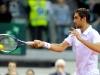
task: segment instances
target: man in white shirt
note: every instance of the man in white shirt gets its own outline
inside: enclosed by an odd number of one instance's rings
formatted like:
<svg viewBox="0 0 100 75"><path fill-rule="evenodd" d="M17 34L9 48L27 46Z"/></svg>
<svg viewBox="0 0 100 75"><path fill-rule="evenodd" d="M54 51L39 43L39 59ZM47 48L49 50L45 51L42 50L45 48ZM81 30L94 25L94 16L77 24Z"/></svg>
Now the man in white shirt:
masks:
<svg viewBox="0 0 100 75"><path fill-rule="evenodd" d="M63 42L59 44L52 44L39 40L34 40L34 44L32 44L32 47L36 48L40 47L44 47L49 49L50 50L58 52L61 52L65 50L63 49L70 47L71 45L74 53L75 53L76 65L76 75L99 75L98 64L98 56L97 52L100 52L100 36L98 32L94 29L93 29L91 25L89 25L90 14L88 9L82 8L80 8L76 10L74 14L74 21L75 27L78 29L74 29L72 30L70 35L66 38L65 38Z"/></svg>

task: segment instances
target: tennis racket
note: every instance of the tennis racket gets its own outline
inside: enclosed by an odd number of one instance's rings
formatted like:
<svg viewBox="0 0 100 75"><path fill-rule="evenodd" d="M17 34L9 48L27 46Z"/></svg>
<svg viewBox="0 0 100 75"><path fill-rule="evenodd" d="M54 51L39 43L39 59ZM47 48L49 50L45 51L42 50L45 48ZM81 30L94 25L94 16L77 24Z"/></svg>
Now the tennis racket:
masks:
<svg viewBox="0 0 100 75"><path fill-rule="evenodd" d="M0 51L8 53L16 49L21 45L31 45L35 42L29 42L31 41L27 42L23 41L18 39L15 37L8 34L0 34Z"/></svg>

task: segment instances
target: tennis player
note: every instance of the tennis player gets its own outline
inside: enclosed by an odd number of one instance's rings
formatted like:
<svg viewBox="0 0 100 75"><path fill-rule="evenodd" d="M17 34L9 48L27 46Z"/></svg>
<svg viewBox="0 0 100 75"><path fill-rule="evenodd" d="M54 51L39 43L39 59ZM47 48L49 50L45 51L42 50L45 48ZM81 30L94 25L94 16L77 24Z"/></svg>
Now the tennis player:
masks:
<svg viewBox="0 0 100 75"><path fill-rule="evenodd" d="M65 50L63 49L70 47L71 45L74 53L75 53L76 65L76 75L99 75L98 64L98 52L100 52L100 36L98 32L94 29L92 27L89 23L90 18L90 14L88 9L82 8L80 8L76 10L74 14L74 21L75 27L78 29L74 29L72 30L70 35L66 38L65 38L63 42L59 44L50 44L50 43L39 40L34 40L34 44L32 46L37 48L42 47L48 48L48 49L52 51L61 52Z"/></svg>

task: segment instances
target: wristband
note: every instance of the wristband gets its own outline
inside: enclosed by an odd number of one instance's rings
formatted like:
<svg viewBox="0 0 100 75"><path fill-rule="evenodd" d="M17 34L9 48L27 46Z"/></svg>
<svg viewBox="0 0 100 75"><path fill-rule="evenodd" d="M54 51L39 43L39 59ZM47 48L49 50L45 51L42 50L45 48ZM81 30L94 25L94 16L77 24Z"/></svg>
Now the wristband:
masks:
<svg viewBox="0 0 100 75"><path fill-rule="evenodd" d="M44 48L48 48L48 50L51 46L51 44L46 42L44 42Z"/></svg>

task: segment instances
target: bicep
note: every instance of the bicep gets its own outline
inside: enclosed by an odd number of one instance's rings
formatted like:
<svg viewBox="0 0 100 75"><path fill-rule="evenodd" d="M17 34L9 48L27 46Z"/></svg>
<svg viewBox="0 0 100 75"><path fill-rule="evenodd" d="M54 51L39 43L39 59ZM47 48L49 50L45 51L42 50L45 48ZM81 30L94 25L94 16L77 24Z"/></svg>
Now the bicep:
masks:
<svg viewBox="0 0 100 75"><path fill-rule="evenodd" d="M56 52L61 51L63 51L70 46L72 46L72 37L70 35L66 38L65 38L63 42L59 44L51 44L51 48L50 49L54 51L58 51Z"/></svg>

